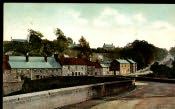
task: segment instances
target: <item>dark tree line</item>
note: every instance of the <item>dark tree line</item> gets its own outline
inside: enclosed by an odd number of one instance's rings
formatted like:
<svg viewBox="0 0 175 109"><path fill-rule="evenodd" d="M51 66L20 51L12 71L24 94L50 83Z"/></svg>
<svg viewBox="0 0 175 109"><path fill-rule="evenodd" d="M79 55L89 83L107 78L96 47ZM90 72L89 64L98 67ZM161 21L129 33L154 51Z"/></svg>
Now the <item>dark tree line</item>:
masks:
<svg viewBox="0 0 175 109"><path fill-rule="evenodd" d="M171 55L175 57L175 47L171 47L169 51Z"/></svg>
<svg viewBox="0 0 175 109"><path fill-rule="evenodd" d="M166 78L175 78L175 61L173 61L172 65L173 67L172 68L168 67L165 65L160 64L157 62L156 62L152 65L150 69L154 72L152 75L153 77Z"/></svg>
<svg viewBox="0 0 175 109"><path fill-rule="evenodd" d="M54 32L57 37L55 40L51 41L50 41L46 39L42 39L44 36L41 32L30 29L29 31L28 38L29 36L29 41L27 42L9 41L11 42L5 43L3 44L4 48L4 53L8 52L9 51L13 51L13 54L11 55L26 55L26 53L29 53L30 56L50 56L55 53L58 53L60 57L62 57L66 50L78 50L78 52L77 57L86 58L88 58L89 59L92 53L92 51L89 45L89 41L88 43L85 38L82 36L79 41L79 45L78 47L68 48L70 47L68 46L73 44L73 40L69 37L66 37L60 28L56 28Z"/></svg>

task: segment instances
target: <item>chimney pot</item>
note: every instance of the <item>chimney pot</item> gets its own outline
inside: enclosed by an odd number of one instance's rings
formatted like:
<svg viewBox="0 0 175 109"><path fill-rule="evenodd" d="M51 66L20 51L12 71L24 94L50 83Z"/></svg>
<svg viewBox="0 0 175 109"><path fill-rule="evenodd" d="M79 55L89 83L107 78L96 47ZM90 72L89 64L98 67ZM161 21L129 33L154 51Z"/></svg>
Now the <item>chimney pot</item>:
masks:
<svg viewBox="0 0 175 109"><path fill-rule="evenodd" d="M30 61L29 60L29 56L27 54L26 56L26 62Z"/></svg>
<svg viewBox="0 0 175 109"><path fill-rule="evenodd" d="M46 63L47 61L47 56L44 56L44 59Z"/></svg>

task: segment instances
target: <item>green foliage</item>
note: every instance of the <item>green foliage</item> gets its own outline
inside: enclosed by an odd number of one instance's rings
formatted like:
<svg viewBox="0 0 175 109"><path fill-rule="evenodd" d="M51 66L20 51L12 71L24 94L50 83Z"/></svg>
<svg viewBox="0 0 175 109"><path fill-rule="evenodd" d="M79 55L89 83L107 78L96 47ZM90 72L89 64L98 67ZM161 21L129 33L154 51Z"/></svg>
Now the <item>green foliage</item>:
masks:
<svg viewBox="0 0 175 109"><path fill-rule="evenodd" d="M29 46L30 44L29 49L30 49L29 52L30 50L30 55L41 55L42 53L41 49L42 45L42 39L40 38L44 37L42 33L41 32L30 29L29 30L29 36L28 34L29 40Z"/></svg>
<svg viewBox="0 0 175 109"><path fill-rule="evenodd" d="M175 78L175 71L174 67L172 68L170 68L165 65L160 64L157 62L155 62L151 67L150 69L154 72L154 77L159 77L163 78L161 77L166 78ZM175 62L174 60L173 65Z"/></svg>
<svg viewBox="0 0 175 109"><path fill-rule="evenodd" d="M12 43L10 42L3 42L3 52L4 54L9 51L12 51L13 49Z"/></svg>
<svg viewBox="0 0 175 109"><path fill-rule="evenodd" d="M143 40L139 41L141 40L136 40L132 43L126 44L128 45L124 47L121 52L121 57L126 58L130 58L137 62L138 66L138 69L144 68L145 67L152 63L154 61L155 47L151 44L150 44L147 42Z"/></svg>
<svg viewBox="0 0 175 109"><path fill-rule="evenodd" d="M73 44L73 42L72 38L68 37L67 40L69 45Z"/></svg>
<svg viewBox="0 0 175 109"><path fill-rule="evenodd" d="M171 47L169 51L172 56L175 56L175 47Z"/></svg>
<svg viewBox="0 0 175 109"><path fill-rule="evenodd" d="M92 54L92 50L90 48L89 44L83 36L82 36L79 41L79 43L80 47L76 48L81 52L78 54L78 57L82 58L86 58L89 59L91 54Z"/></svg>
<svg viewBox="0 0 175 109"><path fill-rule="evenodd" d="M54 50L58 52L63 53L63 51L67 49L69 44L68 39L67 40L66 36L64 36L64 33L58 28L56 28L55 33L56 37L57 35L57 40L54 40L53 42L54 46ZM69 42L71 40L69 37Z"/></svg>
<svg viewBox="0 0 175 109"><path fill-rule="evenodd" d="M51 56L54 51L52 42L46 39L45 39L43 40L42 41L42 46L41 51L42 49L42 55L45 56Z"/></svg>
<svg viewBox="0 0 175 109"><path fill-rule="evenodd" d="M168 55L168 51L165 49L156 47L155 54L155 61L161 61L162 60Z"/></svg>

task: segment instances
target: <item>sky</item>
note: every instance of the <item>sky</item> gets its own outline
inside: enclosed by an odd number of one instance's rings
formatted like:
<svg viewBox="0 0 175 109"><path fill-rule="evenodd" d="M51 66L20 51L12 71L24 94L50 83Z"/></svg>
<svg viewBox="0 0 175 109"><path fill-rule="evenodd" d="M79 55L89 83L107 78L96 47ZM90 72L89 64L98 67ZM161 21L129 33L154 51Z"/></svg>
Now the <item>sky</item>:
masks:
<svg viewBox="0 0 175 109"><path fill-rule="evenodd" d="M43 34L45 39L52 40L56 39L54 32L55 28L60 28L64 32L65 36L70 37L77 43L81 36L84 36L89 43L91 48L102 47L104 43L108 44L112 44L117 47L124 47L126 44L131 43L136 39L141 40L145 40L154 45L161 48L165 48L169 50L171 46L175 46L175 4L118 4L99 4L91 3L87 4L69 3L4 3L4 13L3 20L4 18L3 31L3 40L11 40L11 36L14 39L26 39L28 35L28 30L31 29L39 31Z"/></svg>

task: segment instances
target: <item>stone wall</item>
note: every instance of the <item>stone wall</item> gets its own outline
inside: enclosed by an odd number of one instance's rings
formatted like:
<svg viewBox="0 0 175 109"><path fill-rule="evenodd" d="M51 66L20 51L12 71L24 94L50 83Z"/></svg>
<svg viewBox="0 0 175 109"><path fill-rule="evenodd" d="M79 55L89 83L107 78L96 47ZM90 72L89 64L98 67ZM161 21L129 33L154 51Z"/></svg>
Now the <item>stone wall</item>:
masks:
<svg viewBox="0 0 175 109"><path fill-rule="evenodd" d="M87 73L87 66L85 65L63 65L62 70L62 76L75 76L86 75Z"/></svg>
<svg viewBox="0 0 175 109"><path fill-rule="evenodd" d="M23 81L21 81L21 78L22 76L30 78L32 80L44 78L55 76L60 76L61 74L61 69L35 69L37 70L31 69L12 69L10 70L4 70L3 75L3 95L6 95L11 93L14 92L21 90L22 88Z"/></svg>
<svg viewBox="0 0 175 109"><path fill-rule="evenodd" d="M19 91L23 88L22 87L24 81L13 81L9 82L3 82L3 95L5 95L9 94L13 92Z"/></svg>
<svg viewBox="0 0 175 109"><path fill-rule="evenodd" d="M119 81L102 83L89 85L78 86L74 87L64 88L52 90L45 91L32 93L17 95L15 96L3 97L3 109L53 109L57 107L60 107L72 104L78 103L94 98L110 95L116 94L124 90L126 90L132 87L132 81L130 80L126 80L128 81Z"/></svg>

